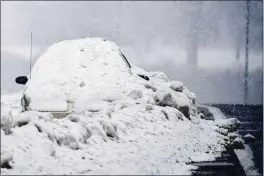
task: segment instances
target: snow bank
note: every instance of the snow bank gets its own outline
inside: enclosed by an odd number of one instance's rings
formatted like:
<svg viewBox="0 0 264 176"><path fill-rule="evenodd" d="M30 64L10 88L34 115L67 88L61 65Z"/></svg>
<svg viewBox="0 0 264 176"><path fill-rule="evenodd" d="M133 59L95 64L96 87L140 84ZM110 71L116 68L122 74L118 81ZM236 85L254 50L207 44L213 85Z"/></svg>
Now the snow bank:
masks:
<svg viewBox="0 0 264 176"><path fill-rule="evenodd" d="M146 111L146 105L135 104L124 108L117 107L111 114L111 118L106 115L100 118L98 113L89 117L82 115L71 115L63 119L53 119L50 113L28 112L23 113L16 117L15 124L12 129L12 133L8 135L1 133L1 152L12 156L12 162L9 163L12 169L1 169L1 174L110 174L190 174L190 170L195 167L185 164L191 161L195 161L212 160L219 155L223 149L224 141L221 135L213 131L210 123L201 120L199 124L195 124L185 118L185 120L173 119L177 117L177 109L174 115L172 109L168 116L170 120L166 119L164 114L162 113L163 107L155 106L151 111Z"/></svg>
<svg viewBox="0 0 264 176"><path fill-rule="evenodd" d="M8 156L4 162L9 164L11 168L1 168L1 174L128 174L167 174L182 175L191 174L190 170L196 167L186 164L195 161L214 160L225 149L226 141L227 130L217 127L215 122L202 119L198 116L195 94L189 91L181 82L169 80L163 72L147 72L135 66L129 67L120 54L120 49L111 42L97 38L95 39L84 39L61 42L50 47L46 53L38 59L32 71L32 78L27 84L25 93L31 98L31 108L43 108L38 102L44 101L50 103L50 107L60 109L61 103L70 100L74 102L74 113L62 119L54 119L51 113L44 113L32 111L10 115L12 122L1 125L1 156ZM8 110L2 116L9 119ZM15 101L10 106L19 102ZM8 130L4 129L8 125Z"/></svg>

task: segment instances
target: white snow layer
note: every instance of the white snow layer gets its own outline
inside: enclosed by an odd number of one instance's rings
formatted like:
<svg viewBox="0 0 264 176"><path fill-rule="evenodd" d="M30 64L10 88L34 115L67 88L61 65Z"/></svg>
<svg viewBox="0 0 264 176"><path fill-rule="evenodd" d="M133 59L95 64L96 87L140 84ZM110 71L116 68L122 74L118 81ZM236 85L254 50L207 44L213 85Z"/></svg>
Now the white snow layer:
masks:
<svg viewBox="0 0 264 176"><path fill-rule="evenodd" d="M1 155L5 160L1 161L1 167L6 161L12 169L2 168L1 174L144 174L167 174L182 175L191 174L191 170L197 167L186 164L192 161L214 160L224 149L225 137L215 129L219 129L214 121L208 121L198 118L195 95L186 88L181 82L169 80L163 72L147 72L134 66L130 69L126 64L121 56L119 47L112 43L99 38L93 39L84 39L61 42L50 47L46 53L38 59L32 71L32 79L27 83L25 92L31 99L31 106L32 110L24 113L11 113L10 108L19 106L21 95L2 95L1 106L1 149ZM75 113L61 119L54 119L51 113L42 113L33 110L43 108L41 102L49 102L51 107L55 108L59 101L64 102L68 100L74 101ZM137 75L142 74L149 77L149 82Z"/></svg>

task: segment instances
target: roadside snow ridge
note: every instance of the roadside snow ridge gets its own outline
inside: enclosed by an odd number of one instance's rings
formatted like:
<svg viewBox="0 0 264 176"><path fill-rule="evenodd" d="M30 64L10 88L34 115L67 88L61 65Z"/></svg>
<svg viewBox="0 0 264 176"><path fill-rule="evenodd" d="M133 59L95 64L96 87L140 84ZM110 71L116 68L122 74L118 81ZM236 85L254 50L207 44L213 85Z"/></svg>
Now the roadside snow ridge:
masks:
<svg viewBox="0 0 264 176"><path fill-rule="evenodd" d="M32 71L32 79L27 83L25 92L31 99L31 109L45 108L58 109L64 107L59 103L71 99L74 103L75 113L70 115L63 119L54 119L51 113L44 113L33 111L22 113L9 113L11 108L19 106L20 96L3 95L2 107L6 108L1 115L1 159L1 174L102 174L163 174L184 175L191 174L190 170L196 168L186 163L193 161L214 160L224 149L225 141L227 137L220 133L220 129L214 121L206 121L198 116L195 94L190 91L180 81L171 81L163 72L147 72L133 65L130 69L123 60L118 46L111 42L100 38L84 39L65 41L52 45L37 61ZM149 78L148 81L137 75L143 75Z"/></svg>

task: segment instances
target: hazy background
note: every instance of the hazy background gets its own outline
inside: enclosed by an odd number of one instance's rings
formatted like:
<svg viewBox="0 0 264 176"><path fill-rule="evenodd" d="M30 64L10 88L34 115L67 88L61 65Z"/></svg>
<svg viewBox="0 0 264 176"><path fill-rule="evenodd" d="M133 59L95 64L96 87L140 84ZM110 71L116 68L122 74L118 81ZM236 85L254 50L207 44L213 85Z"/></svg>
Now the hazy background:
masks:
<svg viewBox="0 0 264 176"><path fill-rule="evenodd" d="M158 1L112 1L108 2L100 1L96 2L90 1L72 2L68 1L48 2L33 1L25 2L15 2L1 1L1 92L13 92L24 88L14 83L16 76L29 74L30 32L33 31L33 55L35 60L45 51L49 45L62 40L86 37L103 37L113 41L120 45L129 62L147 70L159 70L165 72L170 78L184 82L191 90L195 92L199 103L243 103L245 46L246 1ZM262 66L263 34L263 1L251 1L250 14L250 27L249 34L250 38L249 55L249 98L248 103L262 104L263 90L263 70Z"/></svg>

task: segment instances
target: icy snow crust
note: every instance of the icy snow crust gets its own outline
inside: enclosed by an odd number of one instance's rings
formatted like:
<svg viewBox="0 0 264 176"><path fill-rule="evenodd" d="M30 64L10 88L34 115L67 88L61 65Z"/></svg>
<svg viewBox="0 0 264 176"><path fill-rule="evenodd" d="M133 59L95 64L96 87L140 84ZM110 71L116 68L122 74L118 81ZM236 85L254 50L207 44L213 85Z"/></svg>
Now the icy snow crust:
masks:
<svg viewBox="0 0 264 176"><path fill-rule="evenodd" d="M191 161L197 161L214 160L224 149L226 137L216 131L221 131L214 121L208 121L198 118L195 95L186 88L181 82L169 80L163 72L147 72L134 66L130 69L122 59L119 48L114 44L99 38L94 39L85 39L61 42L50 47L46 53L37 60L32 72L32 78L27 84L26 94L31 97L32 108L42 108L38 100L51 102L45 108L54 108L60 100L72 100L75 104L75 114L70 115L63 119L54 119L51 113L44 113L33 111L12 114L10 110L19 104L20 95L5 95L1 103L5 109L1 115L1 159L1 164L8 162L12 169L1 168L1 174L146 174L169 174L182 175L191 174L191 170L197 167L187 164ZM149 82L137 75L142 74L149 77ZM57 110L64 106L58 104Z"/></svg>

